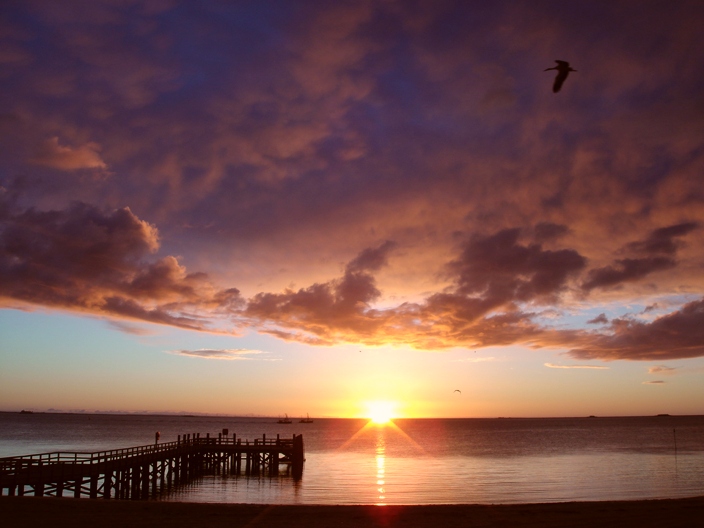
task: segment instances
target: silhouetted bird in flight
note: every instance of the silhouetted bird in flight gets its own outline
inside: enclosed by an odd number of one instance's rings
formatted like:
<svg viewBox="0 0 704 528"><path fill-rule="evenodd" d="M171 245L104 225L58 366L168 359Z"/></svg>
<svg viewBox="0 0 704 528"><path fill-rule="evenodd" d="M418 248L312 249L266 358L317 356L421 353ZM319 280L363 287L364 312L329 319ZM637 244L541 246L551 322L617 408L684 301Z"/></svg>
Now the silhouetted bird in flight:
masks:
<svg viewBox="0 0 704 528"><path fill-rule="evenodd" d="M578 71L570 68L569 62L558 60L556 60L557 66L543 70L546 71L553 70L557 70L558 72L553 85L553 92L556 93L561 89L562 85L571 71Z"/></svg>
<svg viewBox="0 0 704 528"><path fill-rule="evenodd" d="M454 390L454 392L459 392L461 395L461 391L459 390Z"/></svg>

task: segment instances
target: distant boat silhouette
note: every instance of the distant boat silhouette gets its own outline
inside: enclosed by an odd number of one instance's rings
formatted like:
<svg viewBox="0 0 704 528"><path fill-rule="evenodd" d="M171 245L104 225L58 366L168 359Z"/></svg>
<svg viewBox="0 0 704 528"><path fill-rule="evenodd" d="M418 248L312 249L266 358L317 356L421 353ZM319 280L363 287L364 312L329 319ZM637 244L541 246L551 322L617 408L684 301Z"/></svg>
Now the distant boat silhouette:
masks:
<svg viewBox="0 0 704 528"><path fill-rule="evenodd" d="M302 418L299 422L300 423L313 423L314 420L312 418L311 420L308 414L307 414L306 418Z"/></svg>
<svg viewBox="0 0 704 528"><path fill-rule="evenodd" d="M553 92L555 93L559 92L561 88L569 73L569 72L574 71L576 72L577 70L572 69L567 61L555 60L557 66L550 68L545 69L544 71L557 70L558 73L555 79L553 86Z"/></svg>
<svg viewBox="0 0 704 528"><path fill-rule="evenodd" d="M288 417L287 413L286 415L285 413L284 418L280 418L277 422L277 423L282 424L291 424L292 422Z"/></svg>

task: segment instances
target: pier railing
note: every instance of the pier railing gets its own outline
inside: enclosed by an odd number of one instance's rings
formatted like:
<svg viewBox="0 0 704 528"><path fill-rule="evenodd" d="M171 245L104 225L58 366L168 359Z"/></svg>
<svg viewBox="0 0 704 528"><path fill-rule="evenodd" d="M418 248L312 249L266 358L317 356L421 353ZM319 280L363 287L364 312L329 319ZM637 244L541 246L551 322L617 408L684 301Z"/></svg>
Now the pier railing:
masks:
<svg viewBox="0 0 704 528"><path fill-rule="evenodd" d="M195 434L179 436L177 441L94 452L55 452L0 458L0 494L25 494L62 496L65 490L72 489L76 497L84 494L94 497L142 498L171 489L174 485L188 481L208 471L238 473L243 471L246 475L267 473L272 476L279 474L279 465L285 464L295 479L301 478L304 455L302 436L268 438L264 435L252 441L221 435L214 437Z"/></svg>

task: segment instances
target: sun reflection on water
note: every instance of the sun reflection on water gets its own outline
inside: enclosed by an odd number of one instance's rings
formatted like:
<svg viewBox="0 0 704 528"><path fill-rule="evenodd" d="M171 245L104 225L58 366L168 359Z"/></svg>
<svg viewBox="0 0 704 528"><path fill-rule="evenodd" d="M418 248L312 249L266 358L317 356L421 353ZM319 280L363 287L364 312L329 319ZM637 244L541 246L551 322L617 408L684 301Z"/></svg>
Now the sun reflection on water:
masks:
<svg viewBox="0 0 704 528"><path fill-rule="evenodd" d="M378 497L376 505L379 506L386 506L385 500L386 496L385 484L386 440L384 434L384 428L380 426L377 430L376 447L376 466L377 470L376 475L376 481Z"/></svg>

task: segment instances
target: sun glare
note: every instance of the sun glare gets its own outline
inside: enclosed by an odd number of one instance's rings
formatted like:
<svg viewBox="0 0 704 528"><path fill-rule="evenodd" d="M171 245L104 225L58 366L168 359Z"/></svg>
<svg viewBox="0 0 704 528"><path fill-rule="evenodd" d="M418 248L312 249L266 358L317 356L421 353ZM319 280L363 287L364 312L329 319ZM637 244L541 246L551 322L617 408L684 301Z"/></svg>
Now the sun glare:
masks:
<svg viewBox="0 0 704 528"><path fill-rule="evenodd" d="M395 416L395 408L396 406L394 402L382 401L373 401L367 403L367 415L374 424L385 424L391 421Z"/></svg>

